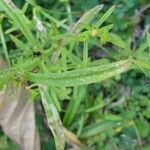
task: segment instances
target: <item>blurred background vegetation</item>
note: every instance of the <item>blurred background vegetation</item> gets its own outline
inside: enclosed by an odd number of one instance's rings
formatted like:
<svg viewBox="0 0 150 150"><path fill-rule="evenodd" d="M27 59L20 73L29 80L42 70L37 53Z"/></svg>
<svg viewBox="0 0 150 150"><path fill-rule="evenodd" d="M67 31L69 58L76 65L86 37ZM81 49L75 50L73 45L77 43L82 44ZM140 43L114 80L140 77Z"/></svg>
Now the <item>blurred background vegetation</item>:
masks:
<svg viewBox="0 0 150 150"><path fill-rule="evenodd" d="M82 149L99 150L150 150L150 83L146 81L150 74L139 69L135 71L130 71L122 75L105 81L100 84L94 84L81 86L78 88L74 88L74 94L70 94L70 100L63 100L62 105L61 119L63 120L63 125L75 134L83 144ZM95 6L100 4L104 4L104 9L100 12L100 16L104 14L111 6L115 4L116 8L112 15L107 19L105 23L115 24L112 30L131 46L133 51L137 49L146 39L146 33L149 32L150 26L150 0L68 0L35 0L36 3L46 9L50 15L58 20L67 19L67 24L72 24L78 20L82 15L84 13ZM42 150L49 150L47 149L55 150L55 146L53 137L46 123L46 117L42 106L41 105L40 99L37 95L35 102L36 118L36 123L40 134ZM126 51L122 52L118 49L110 44L106 44L105 47L111 54L109 54L96 45L91 45L90 47L89 54L92 60L102 59L106 57L114 60L118 60L124 56L128 55ZM15 145L1 130L0 135L0 149L4 150L7 149L16 149ZM23 0L12 0L20 9L24 5L25 1ZM30 6L25 14L30 18L32 9ZM71 8L71 16L68 16L67 9ZM13 51L10 50L10 56L14 57L13 55ZM4 22L3 28L7 28L7 24ZM65 148L69 150L69 143ZM2 56L4 51L0 50ZM113 125L118 122L117 126Z"/></svg>

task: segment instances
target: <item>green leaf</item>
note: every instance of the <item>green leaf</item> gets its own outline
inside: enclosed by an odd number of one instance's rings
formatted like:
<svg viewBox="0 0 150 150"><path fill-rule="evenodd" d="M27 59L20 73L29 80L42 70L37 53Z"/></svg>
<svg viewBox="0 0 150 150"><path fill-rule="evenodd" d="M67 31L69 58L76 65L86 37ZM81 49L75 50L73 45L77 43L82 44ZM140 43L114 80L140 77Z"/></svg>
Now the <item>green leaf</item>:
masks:
<svg viewBox="0 0 150 150"><path fill-rule="evenodd" d="M104 21L109 17L114 10L115 9L115 5L113 5L100 19L96 24L96 26L97 28L101 26Z"/></svg>
<svg viewBox="0 0 150 150"><path fill-rule="evenodd" d="M32 46L34 47L36 44L36 42L32 34L29 29L29 27L27 23L27 20L29 23L29 21L23 14L11 1L1 0L0 1L0 8L4 11L5 11L6 14L10 16L9 17L13 20L14 25L18 27L22 32L28 41L31 45Z"/></svg>
<svg viewBox="0 0 150 150"><path fill-rule="evenodd" d="M11 69L1 70L0 73L0 91L2 87L3 89L3 86L9 82L11 79L12 81L12 79L16 74L17 70L13 68L9 68Z"/></svg>
<svg viewBox="0 0 150 150"><path fill-rule="evenodd" d="M85 40L84 43L83 58L83 66L86 66L88 61L88 40Z"/></svg>
<svg viewBox="0 0 150 150"><path fill-rule="evenodd" d="M77 23L73 26L69 32L70 33L79 33L84 27L84 25L88 24L95 16L103 7L103 5L99 5L95 7L90 10L81 17Z"/></svg>
<svg viewBox="0 0 150 150"><path fill-rule="evenodd" d="M118 35L111 33L110 32L110 36L109 41L114 44L122 48L126 48L127 46L126 42L123 41Z"/></svg>
<svg viewBox="0 0 150 150"><path fill-rule="evenodd" d="M9 54L8 56L8 51L5 38L3 33L2 24L0 24L0 37L2 44L3 49L5 56L6 59L8 64L10 65ZM0 21L0 23L1 23L1 22Z"/></svg>
<svg viewBox="0 0 150 150"><path fill-rule="evenodd" d="M37 66L40 59L39 58L35 59L30 59L30 58L24 62L20 63L19 61L19 65L17 65L14 67L3 70L0 71L0 89L4 87L3 86L9 82L10 81L17 78L18 76L18 78L22 78L24 73L24 72L29 71L30 71L36 66Z"/></svg>
<svg viewBox="0 0 150 150"><path fill-rule="evenodd" d="M111 38L109 32L111 28L112 30L113 25L111 24L112 25L108 25L103 27L98 30L98 35L100 38L100 40L102 44L107 42L110 41Z"/></svg>
<svg viewBox="0 0 150 150"><path fill-rule="evenodd" d="M81 102L84 98L86 94L87 88L87 86L80 86L78 87L74 87L73 92L73 97L70 101L69 105L65 114L64 119L63 121L66 126L69 126L72 122L78 110L79 106Z"/></svg>
<svg viewBox="0 0 150 150"><path fill-rule="evenodd" d="M12 35L10 35L10 36L12 40L16 45L19 49L24 50L22 51L26 54L31 51L30 50L27 46L28 45L26 45L21 41L19 39Z"/></svg>
<svg viewBox="0 0 150 150"><path fill-rule="evenodd" d="M118 115L110 114L106 114L104 117L105 120L114 121L121 121L122 119L122 117Z"/></svg>
<svg viewBox="0 0 150 150"><path fill-rule="evenodd" d="M131 64L131 60L129 58L128 60L124 60L117 62L113 63L109 63L107 64L94 67L90 67L76 70L68 71L60 73L54 73L44 74L36 73L38 74L31 73L27 73L25 77L26 78L31 81L39 83L47 84L55 87L64 87L75 86L84 84L88 84L102 81L109 78L126 71L129 69L130 69Z"/></svg>
<svg viewBox="0 0 150 150"><path fill-rule="evenodd" d="M145 43L142 43L138 49L137 48L136 53L140 53L147 49L149 46L148 42L143 42Z"/></svg>
<svg viewBox="0 0 150 150"><path fill-rule="evenodd" d="M94 106L90 108L85 110L86 114L87 113L99 110L107 104L103 101L102 101L98 104L97 104Z"/></svg>
<svg viewBox="0 0 150 150"><path fill-rule="evenodd" d="M147 33L147 40L149 48L150 51L150 33Z"/></svg>
<svg viewBox="0 0 150 150"><path fill-rule="evenodd" d="M102 132L103 132L114 125L115 125L115 122L109 121L102 121L104 122L99 121L99 122L92 124L84 128L83 129L81 133L80 138L86 138L92 136L93 136Z"/></svg>
<svg viewBox="0 0 150 150"><path fill-rule="evenodd" d="M79 34L67 34L69 33L65 34L59 35L51 37L51 39L49 40L60 42L59 40L62 40L61 44L64 45L65 45L72 42L79 42L87 40L90 35L90 32L89 31L85 31Z"/></svg>
<svg viewBox="0 0 150 150"><path fill-rule="evenodd" d="M61 107L59 101L55 92L52 88L50 90L51 98L53 102L58 110L59 111L61 111Z"/></svg>
<svg viewBox="0 0 150 150"><path fill-rule="evenodd" d="M133 61L137 66L141 68L150 69L150 64L140 60L138 60L137 59Z"/></svg>

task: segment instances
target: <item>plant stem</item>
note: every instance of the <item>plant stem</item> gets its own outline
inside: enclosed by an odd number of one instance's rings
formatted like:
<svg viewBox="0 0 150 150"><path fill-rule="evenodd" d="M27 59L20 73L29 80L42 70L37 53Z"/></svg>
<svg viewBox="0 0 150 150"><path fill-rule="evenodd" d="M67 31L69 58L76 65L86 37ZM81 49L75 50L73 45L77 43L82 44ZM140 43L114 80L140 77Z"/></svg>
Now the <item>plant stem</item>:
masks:
<svg viewBox="0 0 150 150"><path fill-rule="evenodd" d="M68 14L69 22L69 24L72 24L73 21L72 16L71 8L69 2L70 1L66 2L65 3L66 9Z"/></svg>
<svg viewBox="0 0 150 150"><path fill-rule="evenodd" d="M84 44L83 57L83 66L85 67L87 65L88 59L88 41L86 40L85 39Z"/></svg>
<svg viewBox="0 0 150 150"><path fill-rule="evenodd" d="M4 37L2 28L2 24L0 24L0 36L3 48L6 60L9 65L10 65L9 55L8 54L8 50L6 44L5 38Z"/></svg>

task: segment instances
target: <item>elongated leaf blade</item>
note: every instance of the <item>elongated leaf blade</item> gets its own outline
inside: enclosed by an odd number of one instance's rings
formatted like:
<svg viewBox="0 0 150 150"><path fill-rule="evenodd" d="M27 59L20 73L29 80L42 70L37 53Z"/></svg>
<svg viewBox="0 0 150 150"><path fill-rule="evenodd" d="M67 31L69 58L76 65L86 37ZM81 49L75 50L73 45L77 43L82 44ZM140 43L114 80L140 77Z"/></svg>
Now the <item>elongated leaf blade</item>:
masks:
<svg viewBox="0 0 150 150"><path fill-rule="evenodd" d="M74 94L72 99L71 99L68 108L67 106L67 110L65 114L63 122L65 126L69 126L72 122L74 118L76 113L77 113L79 106L81 102L84 98L86 94L87 90L87 86L83 85L85 86L74 87L73 92L76 94Z"/></svg>
<svg viewBox="0 0 150 150"><path fill-rule="evenodd" d="M24 50L22 51L26 54L30 52L30 50L24 43L14 36L12 35L10 35L10 36L12 40L16 45L19 49Z"/></svg>
<svg viewBox="0 0 150 150"><path fill-rule="evenodd" d="M134 60L134 62L137 66L141 68L150 69L150 63L144 62L141 60Z"/></svg>
<svg viewBox="0 0 150 150"><path fill-rule="evenodd" d="M11 0L1 0L0 3L0 7L13 21L14 25L18 27L22 32L28 41L32 46L35 46L35 40L32 34L29 29L27 22L27 19L19 9L13 4Z"/></svg>
<svg viewBox="0 0 150 150"><path fill-rule="evenodd" d="M61 87L77 86L78 85L88 84L102 81L109 78L126 71L126 70L130 69L131 64L131 60L129 59L127 60L125 60L113 63L110 63L103 65L95 67L84 68L82 69L70 71L65 72L61 73L57 73L41 74L28 73L25 78L27 78L27 79L38 83L42 83L47 84L52 86Z"/></svg>
<svg viewBox="0 0 150 150"><path fill-rule="evenodd" d="M103 7L103 3L102 5L99 5L93 8L83 15L79 20L71 29L69 32L70 33L79 33L84 27L84 25L88 24L95 16Z"/></svg>
<svg viewBox="0 0 150 150"><path fill-rule="evenodd" d="M127 46L126 42L125 42L117 35L112 33L111 32L109 41L115 45L116 45L122 48L127 48Z"/></svg>
<svg viewBox="0 0 150 150"><path fill-rule="evenodd" d="M100 27L105 20L111 15L115 8L115 5L113 5L100 19L96 24L96 27Z"/></svg>
<svg viewBox="0 0 150 150"><path fill-rule="evenodd" d="M86 138L92 136L93 136L100 133L105 131L109 128L113 127L115 124L115 122L105 121L101 122L98 122L90 125L84 128L83 129L82 134L81 132L80 138Z"/></svg>
<svg viewBox="0 0 150 150"><path fill-rule="evenodd" d="M147 33L147 40L149 48L150 51L150 33Z"/></svg>

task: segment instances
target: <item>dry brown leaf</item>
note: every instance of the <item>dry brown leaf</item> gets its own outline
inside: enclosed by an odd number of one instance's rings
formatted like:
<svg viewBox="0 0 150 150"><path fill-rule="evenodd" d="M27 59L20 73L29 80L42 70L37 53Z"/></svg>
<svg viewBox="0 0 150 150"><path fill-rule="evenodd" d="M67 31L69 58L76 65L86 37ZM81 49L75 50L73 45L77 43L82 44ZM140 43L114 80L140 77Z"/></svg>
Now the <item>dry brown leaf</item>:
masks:
<svg viewBox="0 0 150 150"><path fill-rule="evenodd" d="M66 128L64 126L63 131L65 136L67 141L68 141L68 144L72 145L72 148L68 149L71 150L80 150L80 147L82 144L74 133L70 131Z"/></svg>
<svg viewBox="0 0 150 150"><path fill-rule="evenodd" d="M33 103L29 103L29 93L25 88L25 84L23 83L21 87L14 88L14 86L12 84L10 85L2 91L0 91L0 124L2 128L5 133L9 137L15 142L19 145L19 149L24 150L40 150L40 141L39 134L36 128L35 122L34 105ZM0 67L1 69L7 66L5 64L0 58ZM10 94L10 91L12 91L14 92Z"/></svg>

